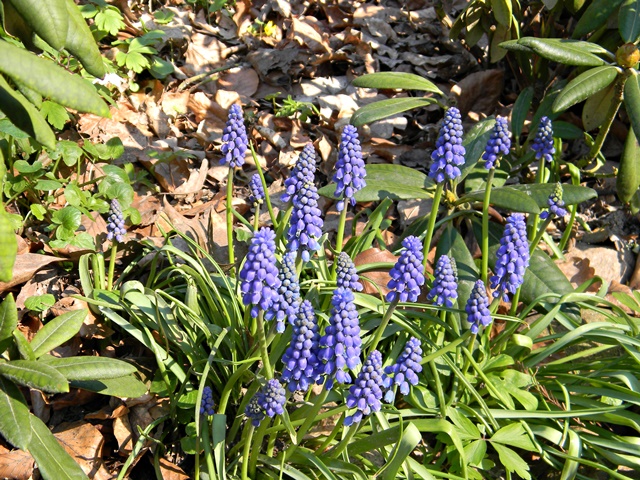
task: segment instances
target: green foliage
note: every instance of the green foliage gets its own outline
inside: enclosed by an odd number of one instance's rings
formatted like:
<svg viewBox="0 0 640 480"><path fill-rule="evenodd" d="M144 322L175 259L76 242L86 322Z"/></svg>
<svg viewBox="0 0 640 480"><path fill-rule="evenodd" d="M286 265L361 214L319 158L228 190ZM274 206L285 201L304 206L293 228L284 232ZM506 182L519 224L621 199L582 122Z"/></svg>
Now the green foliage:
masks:
<svg viewBox="0 0 640 480"><path fill-rule="evenodd" d="M173 72L173 65L159 57L157 49L153 47L163 38L164 32L160 30L152 30L139 37L135 37L124 41L117 41L113 43L119 50L116 54L115 59L117 64L140 74L144 70L148 70L155 78L162 79Z"/></svg>

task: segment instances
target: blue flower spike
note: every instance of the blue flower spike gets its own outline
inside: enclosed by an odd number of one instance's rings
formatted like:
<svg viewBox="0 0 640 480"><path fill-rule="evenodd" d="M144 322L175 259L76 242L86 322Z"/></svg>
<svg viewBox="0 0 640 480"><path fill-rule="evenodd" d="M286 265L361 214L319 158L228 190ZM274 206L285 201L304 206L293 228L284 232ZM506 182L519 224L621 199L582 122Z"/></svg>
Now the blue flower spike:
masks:
<svg viewBox="0 0 640 480"><path fill-rule="evenodd" d="M319 195L317 189L313 183L305 183L293 197L293 208L290 220L290 225L287 234L288 246L288 250L292 251L296 251L300 250L303 261L308 262L310 258L310 254L321 249L318 240L322 235L323 220L321 211L318 207L318 203Z"/></svg>
<svg viewBox="0 0 640 480"><path fill-rule="evenodd" d="M284 413L284 407L286 403L286 391L278 380L272 379L265 384L258 394L258 404L265 412L267 416L271 418Z"/></svg>
<svg viewBox="0 0 640 480"><path fill-rule="evenodd" d="M565 203L562 198L563 192L561 184L557 183L553 193L549 197L547 201L549 207L549 211L544 211L540 214L540 218L544 220L550 217L562 217L566 216L568 212L564 207Z"/></svg>
<svg viewBox="0 0 640 480"><path fill-rule="evenodd" d="M490 137L485 148L485 152L482 157L485 161L485 168L488 170L494 167L501 156L509 154L511 146L510 132L507 118L498 116Z"/></svg>
<svg viewBox="0 0 640 480"><path fill-rule="evenodd" d="M280 280L280 286L277 292L278 294L265 314L267 320L276 320L276 329L278 333L283 333L285 329L285 318L290 324L294 323L299 308L300 300L300 288L295 268L296 252L287 252L283 256L278 276Z"/></svg>
<svg viewBox="0 0 640 480"><path fill-rule="evenodd" d="M472 334L477 334L480 326L488 327L492 321L492 317L489 308L489 300L486 292L486 288L482 280L477 280L473 287L469 298L465 307L465 310L468 316L467 319L470 324L470 330Z"/></svg>
<svg viewBox="0 0 640 480"><path fill-rule="evenodd" d="M497 298L502 295L503 300L508 301L508 293L515 294L517 289L521 286L524 280L524 274L529 265L530 258L529 249L529 243L527 237L525 217L523 213L512 213L507 220L496 256L495 275L491 277L491 288L494 289L493 296Z"/></svg>
<svg viewBox="0 0 640 480"><path fill-rule="evenodd" d="M349 289L340 286L334 291L331 302L332 306L329 324L320 340L318 358L320 362L318 368L318 373L327 376L326 388L331 390L335 381L342 384L351 384L351 377L345 369L353 369L360 364L361 341L360 336L359 316L354 301L354 293Z"/></svg>
<svg viewBox="0 0 640 480"><path fill-rule="evenodd" d="M221 152L223 156L219 163L222 165L227 165L233 168L240 168L244 163L245 155L248 148L248 139L241 106L237 104L230 106L227 123L223 131Z"/></svg>
<svg viewBox="0 0 640 480"><path fill-rule="evenodd" d="M214 413L214 404L212 396L212 390L210 386L205 386L203 391L200 409L200 414L213 415Z"/></svg>
<svg viewBox="0 0 640 480"><path fill-rule="evenodd" d="M458 296L457 290L458 286L457 270L455 260L447 255L442 255L438 260L435 268L433 285L427 296L428 300L433 302L435 306L440 306L444 305L447 307L452 308Z"/></svg>
<svg viewBox="0 0 640 480"><path fill-rule="evenodd" d="M457 178L461 175L461 171L459 167L464 164L464 156L466 151L462 143L463 132L461 115L459 110L455 107L452 107L447 110L436 144L436 148L432 153L431 157L433 162L430 168L429 175L436 183L441 183L448 179L453 180Z"/></svg>
<svg viewBox="0 0 640 480"><path fill-rule="evenodd" d="M416 337L411 337L406 343L403 351L396 363L385 368L385 373L383 377L383 386L388 389L394 385L398 385L401 393L404 395L408 395L410 391L410 386L416 386L419 382L418 375L422 370L421 361L422 363L422 354L421 343ZM385 401L388 403L393 403L395 395L393 390L388 390L385 396Z"/></svg>
<svg viewBox="0 0 640 480"><path fill-rule="evenodd" d="M357 378L354 383L350 388L346 403L349 408L357 408L356 412L352 415L346 417L344 421L344 426L349 426L355 423L359 423L363 417L372 413L380 411L381 407L381 400L383 396L382 357L378 350L373 350L369 355L364 364Z"/></svg>
<svg viewBox="0 0 640 480"><path fill-rule="evenodd" d="M425 282L422 247L421 241L416 236L408 236L403 240L402 244L404 248L401 253L395 265L389 273L391 278L387 285L390 291L387 293L386 300L389 302L399 301L400 302L416 302L420 293L421 289Z"/></svg>
<svg viewBox="0 0 640 480"><path fill-rule="evenodd" d="M281 284L276 265L275 248L275 233L270 229L264 227L254 234L242 269L239 275L241 292L243 296L243 302L245 306L251 305L251 316L257 318L260 310L265 311L269 309L273 301L278 298L278 290Z"/></svg>
<svg viewBox="0 0 640 480"><path fill-rule="evenodd" d="M345 207L345 203L348 202L353 206L356 204L355 193L365 187L366 183L364 179L366 176L365 164L363 159L361 147L356 127L347 124L342 131L338 155L338 159L335 166L335 173L332 180L336 183L336 189L334 195L339 200L336 206L338 211L342 211Z"/></svg>
<svg viewBox="0 0 640 480"><path fill-rule="evenodd" d="M320 337L315 313L312 305L308 300L304 300L300 306L293 327L291 342L282 358L283 366L282 379L290 392L299 391L307 391L309 386L317 382L320 377L318 370L318 361L316 356Z"/></svg>
<svg viewBox="0 0 640 480"><path fill-rule="evenodd" d="M312 143L307 143L300 155L289 176L284 182L285 191L280 198L284 202L289 202L297 192L301 190L303 186L314 182L316 169L316 154Z"/></svg>
<svg viewBox="0 0 640 480"><path fill-rule="evenodd" d="M110 204L110 208L108 214L106 230L107 230L107 240L114 240L117 242L124 242L126 232L123 213L120 205L117 199L113 199Z"/></svg>
<svg viewBox="0 0 640 480"><path fill-rule="evenodd" d="M535 137L531 145L531 149L535 152L535 158L539 160L539 159L543 158L547 163L551 163L553 160L553 156L556 152L554 146L552 120L545 116L543 116L540 121Z"/></svg>
<svg viewBox="0 0 640 480"><path fill-rule="evenodd" d="M251 420L253 427L258 427L265 416L264 410L259 402L259 392L252 397L252 398L245 408L245 415Z"/></svg>
<svg viewBox="0 0 640 480"><path fill-rule="evenodd" d="M260 175L256 173L252 177L250 181L249 186L251 194L249 199L251 203L256 204L262 204L265 198L265 194Z"/></svg>
<svg viewBox="0 0 640 480"><path fill-rule="evenodd" d="M343 251L338 256L336 260L337 264L336 269L336 279L337 287L344 287L356 291L363 291L363 286L359 281L359 277L357 273L355 265L347 253Z"/></svg>

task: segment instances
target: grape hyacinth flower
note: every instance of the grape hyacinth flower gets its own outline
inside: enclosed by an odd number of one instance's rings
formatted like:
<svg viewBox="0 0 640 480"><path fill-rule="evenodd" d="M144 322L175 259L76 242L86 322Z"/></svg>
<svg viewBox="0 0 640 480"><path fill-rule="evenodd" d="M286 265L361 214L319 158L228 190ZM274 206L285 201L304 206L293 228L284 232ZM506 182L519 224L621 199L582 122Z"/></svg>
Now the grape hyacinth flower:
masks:
<svg viewBox="0 0 640 480"><path fill-rule="evenodd" d="M462 175L459 166L464 165L464 156L466 151L462 144L462 139L463 131L460 111L456 107L452 107L447 110L436 144L436 148L432 153L431 157L433 162L430 168L429 175L435 182L441 183L448 179L452 180Z"/></svg>
<svg viewBox="0 0 640 480"><path fill-rule="evenodd" d="M509 153L511 145L510 134L507 118L498 116L490 137L485 148L485 152L482 157L485 161L485 168L488 170L493 168L500 155L506 155Z"/></svg>
<svg viewBox="0 0 640 480"><path fill-rule="evenodd" d="M262 204L265 198L265 194L263 186L261 180L260 175L256 173L252 177L250 181L249 186L251 192L250 199L249 197L250 202L256 204Z"/></svg>
<svg viewBox="0 0 640 480"><path fill-rule="evenodd" d="M557 183L553 193L549 197L547 201L549 207L549 211L543 211L540 215L541 219L545 220L551 216L552 218L553 216L564 217L568 212L564 207L565 203L562 199L562 193L563 193L561 184Z"/></svg>
<svg viewBox="0 0 640 480"><path fill-rule="evenodd" d="M467 319L471 325L470 330L472 334L477 334L480 325L486 327L490 325L492 321L491 313L489 309L489 300L486 293L486 288L482 280L477 280L473 287L469 298L465 307L465 310L468 316Z"/></svg>
<svg viewBox="0 0 640 480"><path fill-rule="evenodd" d="M359 277L357 273L355 265L347 253L343 251L338 256L336 260L337 264L336 269L336 279L337 287L344 287L356 291L363 291L363 286L359 281Z"/></svg>
<svg viewBox="0 0 640 480"><path fill-rule="evenodd" d="M245 262L239 276L241 283L240 289L243 295L243 302L245 306L252 305L251 312L252 317L257 318L260 309L267 311L272 303L278 296L278 290L281 285L276 266L275 249L275 234L271 229L263 227L253 236Z"/></svg>
<svg viewBox="0 0 640 480"><path fill-rule="evenodd" d="M319 379L317 354L320 337L315 313L312 305L308 300L304 300L300 306L295 319L291 341L282 358L284 369L282 373L283 383L288 383L287 387L290 392L299 391L307 391L308 387Z"/></svg>
<svg viewBox="0 0 640 480"><path fill-rule="evenodd" d="M497 298L501 295L505 301L508 301L507 293L515 294L517 289L522 285L524 278L525 271L529 264L530 257L526 229L526 224L524 214L520 213L513 213L508 217L496 256L495 275L491 277L491 288L494 289L493 296Z"/></svg>
<svg viewBox="0 0 640 480"><path fill-rule="evenodd" d="M259 392L252 397L252 398L245 408L245 414L251 421L253 426L257 428L265 417L265 413L259 402Z"/></svg>
<svg viewBox="0 0 640 480"><path fill-rule="evenodd" d="M230 107L227 122L223 131L221 152L223 157L220 161L220 165L228 165L233 168L241 167L244 163L245 154L248 147L248 139L244 122L242 109L240 105L235 104Z"/></svg>
<svg viewBox="0 0 640 480"><path fill-rule="evenodd" d="M422 244L418 238L414 236L407 236L402 243L404 249L401 253L395 265L389 273L391 279L387 285L390 290L385 297L388 302L393 302L397 300L401 302L413 302L417 301L421 288L425 282L422 248Z"/></svg>
<svg viewBox="0 0 640 480"><path fill-rule="evenodd" d="M314 182L316 167L316 157L315 150L312 143L307 143L292 170L289 177L284 182L285 191L280 198L284 202L288 202L305 184L309 184Z"/></svg>
<svg viewBox="0 0 640 480"><path fill-rule="evenodd" d="M345 418L344 425L349 426L355 423L359 423L365 415L380 411L381 407L381 400L383 396L382 357L381 353L377 350L373 350L365 361L363 367L354 383L350 388L346 403L349 408L356 408L357 410L354 414Z"/></svg>
<svg viewBox="0 0 640 480"><path fill-rule="evenodd" d="M531 145L531 149L535 152L535 158L539 160L542 158L548 163L552 162L553 156L556 152L554 146L552 121L548 117L543 116L540 121L535 137Z"/></svg>
<svg viewBox="0 0 640 480"><path fill-rule="evenodd" d="M351 383L351 378L344 368L353 369L360 363L361 341L360 337L359 316L355 305L353 292L347 288L339 287L334 291L331 302L332 306L329 326L326 327L325 335L320 338L318 358L319 362L317 373L327 375L326 388L330 390L333 386L334 380L343 384Z"/></svg>
<svg viewBox="0 0 640 480"><path fill-rule="evenodd" d="M404 395L408 395L410 390L410 385L417 385L419 381L417 374L422 371L422 356L421 341L412 336L406 343L403 351L396 363L385 368L385 373L383 376L383 386L388 389L394 384L399 386L400 392ZM389 390L385 395L385 402L392 403L394 399L394 394L393 390Z"/></svg>
<svg viewBox="0 0 640 480"><path fill-rule="evenodd" d="M200 414L213 415L214 413L212 393L211 387L205 385L203 392L200 409Z"/></svg>
<svg viewBox="0 0 640 480"><path fill-rule="evenodd" d="M453 307L455 301L458 297L457 289L458 285L457 270L455 260L446 255L442 255L438 260L435 268L433 285L427 296L428 300L433 302L435 306L439 306L446 305L446 307Z"/></svg>
<svg viewBox="0 0 640 480"><path fill-rule="evenodd" d="M335 167L336 171L333 177L333 181L337 184L334 195L336 198L345 197L337 202L336 209L341 212L345 206L345 202L349 201L352 206L356 205L355 193L365 187L366 183L364 179L366 175L365 164L362 155L362 151L356 127L352 125L348 125L343 128L339 149L338 158Z"/></svg>
<svg viewBox="0 0 640 480"><path fill-rule="evenodd" d="M258 399L258 404L266 413L266 415L272 418L276 415L282 415L284 412L284 408L286 401L286 391L278 380L272 379L265 384L257 395Z"/></svg>
<svg viewBox="0 0 640 480"><path fill-rule="evenodd" d="M293 198L293 209L290 220L290 226L287 233L288 247L289 251L296 251L301 250L301 257L306 263L310 258L310 252L314 252L320 249L320 245L317 240L322 236L323 219L322 221L322 213L318 207L318 202L319 196L317 189L313 183L308 183L303 185Z"/></svg>
<svg viewBox="0 0 640 480"><path fill-rule="evenodd" d="M107 220L107 240L111 240L115 239L116 242L124 242L124 236L126 233L123 214L121 207L117 199L113 199L111 202Z"/></svg>
<svg viewBox="0 0 640 480"><path fill-rule="evenodd" d="M278 333L284 332L285 328L284 320L286 319L293 325L299 307L300 297L300 288L295 269L296 252L287 252L283 256L278 276L280 280L280 286L278 289L278 294L265 314L265 318L268 320L276 319L276 329Z"/></svg>

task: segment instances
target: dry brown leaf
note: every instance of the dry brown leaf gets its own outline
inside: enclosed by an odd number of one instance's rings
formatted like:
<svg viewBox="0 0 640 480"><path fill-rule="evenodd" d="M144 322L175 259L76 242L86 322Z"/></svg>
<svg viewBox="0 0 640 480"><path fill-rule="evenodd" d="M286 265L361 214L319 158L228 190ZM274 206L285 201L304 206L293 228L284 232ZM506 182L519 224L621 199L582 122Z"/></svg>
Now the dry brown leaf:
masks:
<svg viewBox="0 0 640 480"><path fill-rule="evenodd" d="M220 41L216 37L196 32L191 36L191 41L184 56L184 63L182 70L189 76L194 76L200 74L206 73L216 68L221 66L224 59L225 44Z"/></svg>
<svg viewBox="0 0 640 480"><path fill-rule="evenodd" d="M235 103L243 103L238 92L227 90L217 90L215 94L215 99L216 103L226 111Z"/></svg>
<svg viewBox="0 0 640 480"><path fill-rule="evenodd" d="M390 279L389 270L381 270L379 271L368 271L360 275L361 282L364 287L364 292L375 295L379 293L383 296L389 292L387 285ZM383 250L373 247L357 255L353 260L356 267L373 263L386 262L395 264L398 258L388 250Z"/></svg>
<svg viewBox="0 0 640 480"><path fill-rule="evenodd" d="M164 231L168 231L174 228L184 234L189 236L201 246L203 247L207 245L207 237L206 228L198 218L188 219L177 211L165 197L163 207L163 212L158 219L158 223Z"/></svg>
<svg viewBox="0 0 640 480"><path fill-rule="evenodd" d="M14 450L10 451L3 448L0 452L0 478L4 479L19 480L27 480L33 477L32 476L35 462L32 456L28 453L22 450Z"/></svg>
<svg viewBox="0 0 640 480"><path fill-rule="evenodd" d="M113 432L118 444L118 449L120 454L126 456L130 454L132 450L134 434L132 430L128 415L123 415L125 416L115 417L113 424Z"/></svg>
<svg viewBox="0 0 640 480"><path fill-rule="evenodd" d="M219 89L237 92L241 96L251 97L257 91L259 84L259 79L258 75L253 68L246 67L237 68L231 69L218 80L218 85Z"/></svg>
<svg viewBox="0 0 640 480"><path fill-rule="evenodd" d="M54 434L63 447L74 459L80 466L88 477L95 480L106 480L111 478L102 465L102 447L104 442L104 438L98 429L92 425L84 421L80 421L69 424L62 424L54 430Z"/></svg>
<svg viewBox="0 0 640 480"><path fill-rule="evenodd" d="M191 94L187 91L183 91L181 92L165 92L162 97L160 103L162 109L167 116L174 118L178 116L186 114L188 111L188 104Z"/></svg>
<svg viewBox="0 0 640 480"><path fill-rule="evenodd" d="M494 112L503 89L504 75L504 71L496 69L472 73L467 76L452 88L451 92L458 97L458 107L463 118L471 111L484 114L488 116Z"/></svg>
<svg viewBox="0 0 640 480"><path fill-rule="evenodd" d="M13 270L13 276L11 282L0 282L0 293L14 286L29 280L35 275L35 273L44 267L53 263L64 261L65 259L52 256L29 253L27 253L16 256L16 259Z"/></svg>
<svg viewBox="0 0 640 480"><path fill-rule="evenodd" d="M294 38L301 44L307 45L313 52L318 54L331 52L331 48L328 43L326 34L321 33L320 28L316 19L312 17L292 17L292 28Z"/></svg>
<svg viewBox="0 0 640 480"><path fill-rule="evenodd" d="M159 465L163 480L189 480L190 477L179 467L171 462L164 458L159 458Z"/></svg>

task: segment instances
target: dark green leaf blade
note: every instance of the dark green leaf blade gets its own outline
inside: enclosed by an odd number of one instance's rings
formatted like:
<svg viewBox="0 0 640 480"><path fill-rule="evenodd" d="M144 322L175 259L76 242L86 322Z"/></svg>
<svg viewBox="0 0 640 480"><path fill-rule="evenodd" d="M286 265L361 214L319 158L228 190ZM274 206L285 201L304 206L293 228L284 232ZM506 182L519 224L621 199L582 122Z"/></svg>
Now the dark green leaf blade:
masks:
<svg viewBox="0 0 640 480"><path fill-rule="evenodd" d="M564 64L578 66L599 66L605 64L604 60L590 52L583 44L588 42L582 42L567 40L560 40L545 39L530 37L522 37L517 43L529 48L544 58Z"/></svg>
<svg viewBox="0 0 640 480"><path fill-rule="evenodd" d="M596 93L610 85L615 79L618 74L618 69L613 66L602 66L589 69L569 82L555 100L552 108L554 112L561 112L576 104L585 100Z"/></svg>
<svg viewBox="0 0 640 480"><path fill-rule="evenodd" d="M624 88L624 103L632 125L636 138L640 138L640 90L639 77L637 73L635 73L626 80Z"/></svg>
<svg viewBox="0 0 640 480"><path fill-rule="evenodd" d="M535 200L525 193L510 187L501 187L492 189L490 200L491 204L507 209L511 211L537 214L541 211ZM485 193L484 191L476 191L467 194L460 198L459 203L475 201L483 201Z"/></svg>
<svg viewBox="0 0 640 480"><path fill-rule="evenodd" d="M18 384L41 390L50 393L63 393L69 391L69 386L67 380L54 368L40 362L27 360L14 360L6 363L0 363L0 374Z"/></svg>
<svg viewBox="0 0 640 480"><path fill-rule="evenodd" d="M0 434L15 447L26 450L31 437L30 422L29 418L30 413L25 400L21 392L10 380L0 377L0 413Z"/></svg>
<svg viewBox="0 0 640 480"><path fill-rule="evenodd" d="M65 0L67 10L69 15L68 26L68 30L65 43L65 48L76 57L90 74L98 78L102 78L106 74L103 60L95 40L80 10L73 0Z"/></svg>
<svg viewBox="0 0 640 480"><path fill-rule="evenodd" d="M604 25L613 12L616 10L623 0L594 0L587 8L581 16L577 23L573 34L573 38L577 38L582 37Z"/></svg>
<svg viewBox="0 0 640 480"><path fill-rule="evenodd" d="M624 0L620 8L618 17L619 25L619 31L622 38L626 43L635 43L640 35L640 0Z"/></svg>
<svg viewBox="0 0 640 480"><path fill-rule="evenodd" d="M555 184L523 184L519 185L513 185L509 187L515 189L524 193L531 197L537 204L541 208L545 208L549 205L547 203L549 196L555 191ZM563 196L563 200L566 205L571 205L578 204L597 197L597 192L591 188L568 184L562 184Z"/></svg>
<svg viewBox="0 0 640 480"><path fill-rule="evenodd" d="M534 90L532 86L528 86L518 96L513 108L511 122L511 128L514 138L519 138L522 132L524 122L529 111L533 100Z"/></svg>
<svg viewBox="0 0 640 480"><path fill-rule="evenodd" d="M18 325L18 318L15 301L12 293L9 293L0 305L0 343L11 338L12 338L12 333Z"/></svg>
<svg viewBox="0 0 640 480"><path fill-rule="evenodd" d="M123 398L136 398L147 393L147 387L133 375L111 379L89 380L70 381L71 387L78 388L106 395Z"/></svg>
<svg viewBox="0 0 640 480"><path fill-rule="evenodd" d="M371 123L375 121L380 120L399 113L429 105L436 102L436 99L430 98L402 97L383 100L366 105L357 110L351 117L350 123L356 127Z"/></svg>
<svg viewBox="0 0 640 480"><path fill-rule="evenodd" d="M31 342L32 347L36 356L39 357L60 345L70 339L77 334L87 315L87 310L84 309L67 312L59 316L45 324L43 328L34 336Z"/></svg>
<svg viewBox="0 0 640 480"><path fill-rule="evenodd" d="M24 20L34 29L37 34L56 50L60 50L64 47L66 39L68 19L66 0L48 0L44 2L40 0L9 0L10 2Z"/></svg>
<svg viewBox="0 0 640 480"><path fill-rule="evenodd" d="M357 87L383 89L391 89L414 90L426 91L442 95L444 94L434 83L420 76L414 74L402 72L379 72L377 73L363 75L353 80L352 84Z"/></svg>
<svg viewBox="0 0 640 480"><path fill-rule="evenodd" d="M41 358L46 364L53 367L68 380L80 381L85 380L97 380L114 378L126 376L136 372L136 368L132 365L123 361L106 357L99 357L89 356L60 358L45 356Z"/></svg>

